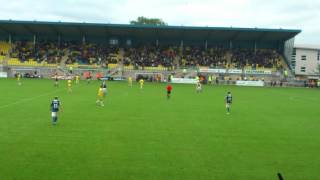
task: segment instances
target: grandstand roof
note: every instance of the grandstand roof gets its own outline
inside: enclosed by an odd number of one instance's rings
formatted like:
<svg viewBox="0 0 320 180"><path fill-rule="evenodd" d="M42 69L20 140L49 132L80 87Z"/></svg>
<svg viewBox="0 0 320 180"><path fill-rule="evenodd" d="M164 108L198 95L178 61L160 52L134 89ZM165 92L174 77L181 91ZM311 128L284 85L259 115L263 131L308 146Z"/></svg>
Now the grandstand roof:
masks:
<svg viewBox="0 0 320 180"><path fill-rule="evenodd" d="M301 32L301 30L293 29L272 29L250 28L222 27L206 27L184 26L167 26L145 25L112 24L86 23L64 22L53 22L31 21L0 20L0 35L4 36L9 34L13 35L41 35L81 36L107 37L118 36L136 38L148 38L171 39L196 40L205 40L224 41L228 40L243 41L285 41L294 37Z"/></svg>

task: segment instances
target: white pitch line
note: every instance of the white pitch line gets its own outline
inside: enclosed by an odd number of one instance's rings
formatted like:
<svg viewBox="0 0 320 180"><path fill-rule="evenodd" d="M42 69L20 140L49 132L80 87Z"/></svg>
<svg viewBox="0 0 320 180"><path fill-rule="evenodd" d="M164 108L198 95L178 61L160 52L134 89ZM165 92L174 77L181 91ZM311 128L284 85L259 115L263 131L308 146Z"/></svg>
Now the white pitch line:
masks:
<svg viewBox="0 0 320 180"><path fill-rule="evenodd" d="M13 105L14 105L26 102L36 99L40 97L50 95L56 93L60 91L64 90L66 89L58 89L60 90L56 90L48 93L43 94L33 97L23 99L15 102L0 106L0 110L1 109L12 106Z"/></svg>

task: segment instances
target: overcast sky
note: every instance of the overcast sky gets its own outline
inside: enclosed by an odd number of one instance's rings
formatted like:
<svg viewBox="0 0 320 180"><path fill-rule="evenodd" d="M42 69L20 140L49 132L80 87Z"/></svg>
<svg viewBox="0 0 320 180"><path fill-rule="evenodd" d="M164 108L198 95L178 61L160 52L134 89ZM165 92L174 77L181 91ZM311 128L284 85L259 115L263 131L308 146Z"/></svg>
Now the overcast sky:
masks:
<svg viewBox="0 0 320 180"><path fill-rule="evenodd" d="M288 28L301 29L303 32L296 37L296 44L320 44L320 0L156 0L158 1L150 0L42 0L37 2L36 0L0 0L0 19L51 21L85 22L108 23L118 23L125 24L139 16L153 17L162 19L170 25L208 26L231 27L247 27L270 28Z"/></svg>

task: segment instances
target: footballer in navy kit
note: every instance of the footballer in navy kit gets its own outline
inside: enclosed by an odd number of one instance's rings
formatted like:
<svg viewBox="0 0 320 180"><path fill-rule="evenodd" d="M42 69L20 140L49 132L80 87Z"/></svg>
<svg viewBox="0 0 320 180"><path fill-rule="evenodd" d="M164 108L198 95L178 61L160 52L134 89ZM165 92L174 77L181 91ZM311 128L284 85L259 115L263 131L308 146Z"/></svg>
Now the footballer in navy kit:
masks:
<svg viewBox="0 0 320 180"><path fill-rule="evenodd" d="M107 88L106 81L103 81L102 85L101 86L101 87L103 91L103 92L104 97L107 93Z"/></svg>
<svg viewBox="0 0 320 180"><path fill-rule="evenodd" d="M230 114L232 101L232 97L231 92L228 92L226 98L225 97L226 104L227 114Z"/></svg>
<svg viewBox="0 0 320 180"><path fill-rule="evenodd" d="M59 85L59 81L57 73L54 77L54 87L58 87Z"/></svg>
<svg viewBox="0 0 320 180"><path fill-rule="evenodd" d="M58 114L61 103L60 102L58 99L58 97L55 97L53 101L52 101L50 106L51 108L52 124L55 125L57 124L58 118Z"/></svg>

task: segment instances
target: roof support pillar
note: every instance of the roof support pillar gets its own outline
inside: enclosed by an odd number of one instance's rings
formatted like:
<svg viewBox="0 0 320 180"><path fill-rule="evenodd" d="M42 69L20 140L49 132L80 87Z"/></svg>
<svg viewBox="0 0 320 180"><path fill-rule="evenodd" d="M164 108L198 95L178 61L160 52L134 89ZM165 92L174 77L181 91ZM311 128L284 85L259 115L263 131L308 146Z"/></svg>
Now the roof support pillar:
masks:
<svg viewBox="0 0 320 180"><path fill-rule="evenodd" d="M35 48L36 42L36 35L34 33L33 38L33 44Z"/></svg>
<svg viewBox="0 0 320 180"><path fill-rule="evenodd" d="M157 48L159 45L159 41L160 40L156 39L156 44Z"/></svg>
<svg viewBox="0 0 320 180"><path fill-rule="evenodd" d="M205 40L205 50L207 50L208 46L208 42L209 41Z"/></svg>
<svg viewBox="0 0 320 180"><path fill-rule="evenodd" d="M257 45L256 41L254 41L254 42L254 52L256 55Z"/></svg>
<svg viewBox="0 0 320 180"><path fill-rule="evenodd" d="M180 46L183 50L184 45L184 41L182 40L181 39Z"/></svg>
<svg viewBox="0 0 320 180"><path fill-rule="evenodd" d="M85 44L86 43L86 39L84 34L82 38L82 43Z"/></svg>
<svg viewBox="0 0 320 180"><path fill-rule="evenodd" d="M9 44L11 45L12 43L12 39L11 34L9 34L8 39Z"/></svg>
<svg viewBox="0 0 320 180"><path fill-rule="evenodd" d="M58 45L60 48L61 42L61 35L59 33L58 38Z"/></svg>
<svg viewBox="0 0 320 180"><path fill-rule="evenodd" d="M229 49L232 49L233 47L233 43L231 39L229 42Z"/></svg>

